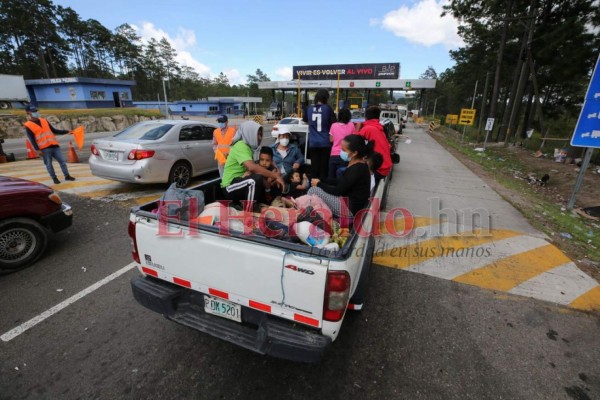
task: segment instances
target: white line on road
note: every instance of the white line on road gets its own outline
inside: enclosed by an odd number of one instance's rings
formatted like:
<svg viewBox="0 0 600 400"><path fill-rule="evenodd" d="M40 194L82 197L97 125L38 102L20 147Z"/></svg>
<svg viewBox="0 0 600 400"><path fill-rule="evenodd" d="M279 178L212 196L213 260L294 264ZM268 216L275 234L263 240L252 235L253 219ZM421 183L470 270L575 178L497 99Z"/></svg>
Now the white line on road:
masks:
<svg viewBox="0 0 600 400"><path fill-rule="evenodd" d="M122 275L132 269L136 267L137 263L133 262L126 266L67 299L44 312L13 329L3 334L0 338L2 341L7 342L13 339L53 315L101 287Z"/></svg>

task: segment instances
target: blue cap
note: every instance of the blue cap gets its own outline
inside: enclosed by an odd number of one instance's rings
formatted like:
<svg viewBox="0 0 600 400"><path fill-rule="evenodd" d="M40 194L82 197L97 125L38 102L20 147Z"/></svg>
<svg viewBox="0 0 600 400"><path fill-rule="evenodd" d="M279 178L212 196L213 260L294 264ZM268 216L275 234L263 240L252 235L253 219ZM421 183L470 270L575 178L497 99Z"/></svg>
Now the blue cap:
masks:
<svg viewBox="0 0 600 400"><path fill-rule="evenodd" d="M217 122L220 123L228 122L228 117L225 115L221 115L217 118Z"/></svg>
<svg viewBox="0 0 600 400"><path fill-rule="evenodd" d="M36 106L30 104L26 106L25 109L26 112L37 112L38 110Z"/></svg>

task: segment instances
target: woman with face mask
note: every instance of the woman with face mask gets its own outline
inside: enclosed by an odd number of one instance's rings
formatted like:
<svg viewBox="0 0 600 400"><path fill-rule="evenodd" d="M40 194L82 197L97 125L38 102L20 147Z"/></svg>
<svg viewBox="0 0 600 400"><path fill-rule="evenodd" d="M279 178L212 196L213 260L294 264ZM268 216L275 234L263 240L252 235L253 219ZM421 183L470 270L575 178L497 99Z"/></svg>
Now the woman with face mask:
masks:
<svg viewBox="0 0 600 400"><path fill-rule="evenodd" d="M273 154L273 161L283 177L293 171L300 169L304 164L305 160L301 150L300 150L296 144L290 142L291 133L287 127L280 125L278 131L273 131L272 135L278 139L273 146L272 144Z"/></svg>
<svg viewBox="0 0 600 400"><path fill-rule="evenodd" d="M348 166L338 180L328 180L311 179L311 187L308 192L309 195L315 195L321 198L330 208L334 216L343 217L351 217L355 215L369 203L371 176L368 166L365 161L365 157L369 156L373 152L374 142L365 143L364 137L353 134L347 136L342 140L340 154L341 159L348 162Z"/></svg>

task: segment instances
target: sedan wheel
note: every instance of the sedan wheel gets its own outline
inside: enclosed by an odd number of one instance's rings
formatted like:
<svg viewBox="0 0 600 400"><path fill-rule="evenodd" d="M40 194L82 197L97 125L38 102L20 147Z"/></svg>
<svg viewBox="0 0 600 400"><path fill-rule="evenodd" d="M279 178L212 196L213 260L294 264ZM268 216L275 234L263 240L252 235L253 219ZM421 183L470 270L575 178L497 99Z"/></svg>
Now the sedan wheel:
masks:
<svg viewBox="0 0 600 400"><path fill-rule="evenodd" d="M39 258L45 249L47 242L47 235L45 229L35 221L22 218L11 219L0 223L0 273L12 272L29 265Z"/></svg>
<svg viewBox="0 0 600 400"><path fill-rule="evenodd" d="M190 167L187 163L183 162L177 162L172 168L171 172L169 176L169 184L175 183L177 187L181 188L187 186L190 181L192 176L192 172Z"/></svg>

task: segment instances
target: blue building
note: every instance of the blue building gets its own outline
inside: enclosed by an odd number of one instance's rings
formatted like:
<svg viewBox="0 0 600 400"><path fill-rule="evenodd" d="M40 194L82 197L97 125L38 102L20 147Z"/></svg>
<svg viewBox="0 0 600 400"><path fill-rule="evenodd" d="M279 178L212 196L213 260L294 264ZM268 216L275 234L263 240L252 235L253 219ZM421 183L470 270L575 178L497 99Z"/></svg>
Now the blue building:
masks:
<svg viewBox="0 0 600 400"><path fill-rule="evenodd" d="M135 81L74 77L67 78L24 80L32 102L41 108L67 109L129 107L133 106L132 101L131 87L136 85Z"/></svg>
<svg viewBox="0 0 600 400"><path fill-rule="evenodd" d="M245 110L249 110L256 109L256 104L262 102L262 98L258 97L209 97L206 99L188 101L184 100L168 103L169 113L175 115L207 116L224 114L232 116L242 116ZM163 102L153 101L137 102L132 102L135 107L146 109L161 109L164 113L165 103Z"/></svg>

